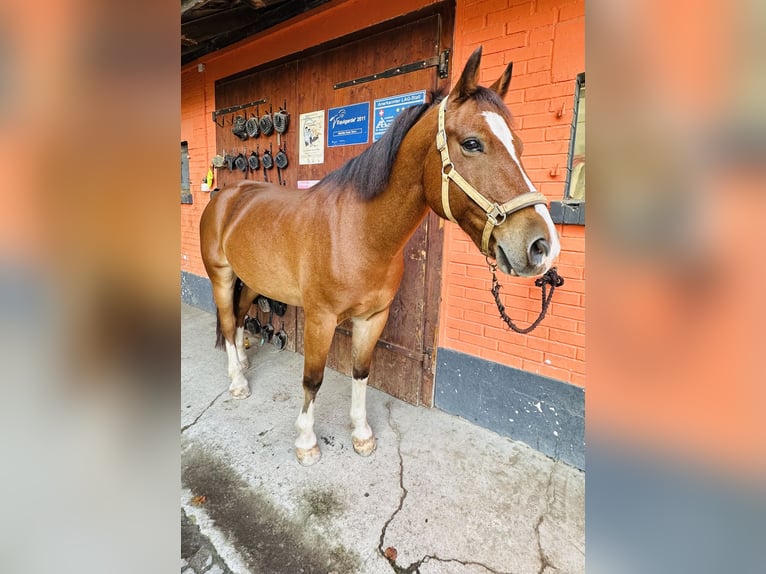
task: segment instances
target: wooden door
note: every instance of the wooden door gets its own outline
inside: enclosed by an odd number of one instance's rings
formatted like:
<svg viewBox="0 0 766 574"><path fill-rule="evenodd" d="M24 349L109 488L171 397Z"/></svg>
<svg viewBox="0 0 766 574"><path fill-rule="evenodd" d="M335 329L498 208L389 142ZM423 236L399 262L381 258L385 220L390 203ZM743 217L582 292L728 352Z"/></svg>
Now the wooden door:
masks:
<svg viewBox="0 0 766 574"><path fill-rule="evenodd" d="M451 48L452 18L450 6L444 3L389 24L359 34L281 65L256 71L245 76L221 83L216 87L216 109L268 97L276 105L286 99L292 116L291 127L284 136L292 162L286 171L288 185L295 186L298 180L318 180L372 144L373 130L370 124L368 144L324 148L324 164L298 165L297 127L300 113L325 110L325 129L328 109L351 104L369 102L371 117L376 99L422 90L430 91L447 88L447 80L440 78L436 67L421 68L416 71L336 89L336 84L375 74L399 66L439 56L442 51ZM374 355L370 378L370 384L410 403L431 405L433 393L433 355L438 317L442 244L442 224L438 217L431 212L412 237L405 250L405 273L400 289L392 305L388 322ZM338 326L328 361L328 366L351 375L351 322ZM303 311L291 309L285 317L285 329L290 336L288 348L303 352ZM218 151L243 147L228 125L217 130ZM241 173L230 173L224 168L219 184L243 178Z"/></svg>

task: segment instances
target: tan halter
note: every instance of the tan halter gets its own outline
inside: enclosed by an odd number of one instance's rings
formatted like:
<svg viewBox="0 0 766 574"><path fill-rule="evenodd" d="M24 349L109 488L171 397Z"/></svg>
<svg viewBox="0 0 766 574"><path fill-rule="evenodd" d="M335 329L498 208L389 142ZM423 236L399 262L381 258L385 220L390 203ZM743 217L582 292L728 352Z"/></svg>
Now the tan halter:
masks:
<svg viewBox="0 0 766 574"><path fill-rule="evenodd" d="M503 223L508 215L523 208L539 204L547 205L547 198L542 194L535 191L522 194L500 205L490 201L479 192L458 173L450 158L447 143L445 128L445 113L447 96L441 102L439 107L438 126L436 137L436 145L441 154L442 162L442 199L443 209L448 219L457 223L451 211L449 203L449 183L450 179L471 199L485 211L487 220L482 236L481 252L489 257L494 257L489 252L488 248L490 235L493 228Z"/></svg>

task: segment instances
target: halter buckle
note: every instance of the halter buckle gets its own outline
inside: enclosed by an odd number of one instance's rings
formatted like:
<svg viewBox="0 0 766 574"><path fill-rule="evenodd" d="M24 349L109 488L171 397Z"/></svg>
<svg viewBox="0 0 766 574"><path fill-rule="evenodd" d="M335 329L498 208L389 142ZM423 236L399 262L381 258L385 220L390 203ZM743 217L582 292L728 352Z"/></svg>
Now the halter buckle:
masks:
<svg viewBox="0 0 766 574"><path fill-rule="evenodd" d="M501 224L506 220L507 214L496 202L492 206L491 210L487 212L487 218L490 223L495 227Z"/></svg>

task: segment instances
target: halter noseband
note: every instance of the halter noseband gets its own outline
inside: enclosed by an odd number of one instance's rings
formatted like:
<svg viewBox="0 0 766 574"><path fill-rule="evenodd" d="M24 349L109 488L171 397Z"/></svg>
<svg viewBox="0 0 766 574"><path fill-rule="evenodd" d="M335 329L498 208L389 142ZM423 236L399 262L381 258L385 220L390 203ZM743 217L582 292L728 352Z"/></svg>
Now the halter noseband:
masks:
<svg viewBox="0 0 766 574"><path fill-rule="evenodd" d="M493 228L503 223L508 215L526 207L541 204L547 205L547 198L539 192L530 192L522 194L500 205L490 201L479 192L458 173L450 158L447 143L445 128L445 113L447 97L440 102L438 118L438 128L436 136L436 145L441 154L442 162L442 203L444 212L448 219L455 223L458 223L452 214L449 203L449 183L450 179L472 200L486 212L487 221L483 231L481 248L482 254L493 258L488 249L490 235Z"/></svg>

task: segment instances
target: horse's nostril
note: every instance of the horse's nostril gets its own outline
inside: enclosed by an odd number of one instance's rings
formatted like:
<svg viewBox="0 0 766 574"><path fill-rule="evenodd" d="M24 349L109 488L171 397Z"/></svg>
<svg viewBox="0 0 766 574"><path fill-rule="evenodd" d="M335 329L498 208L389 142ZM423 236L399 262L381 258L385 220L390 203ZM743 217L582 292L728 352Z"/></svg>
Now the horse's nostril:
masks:
<svg viewBox="0 0 766 574"><path fill-rule="evenodd" d="M550 244L543 238L539 238L532 242L529 248L529 261L534 265L539 265L550 252Z"/></svg>

